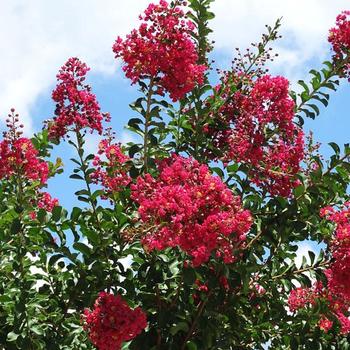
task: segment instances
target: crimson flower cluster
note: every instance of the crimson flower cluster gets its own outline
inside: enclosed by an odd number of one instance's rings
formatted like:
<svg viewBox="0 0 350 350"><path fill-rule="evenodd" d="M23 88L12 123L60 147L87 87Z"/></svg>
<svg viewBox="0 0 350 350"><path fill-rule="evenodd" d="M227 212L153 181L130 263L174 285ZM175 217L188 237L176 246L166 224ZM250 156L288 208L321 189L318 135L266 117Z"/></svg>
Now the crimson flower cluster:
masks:
<svg viewBox="0 0 350 350"><path fill-rule="evenodd" d="M292 290L289 296L288 301L288 305L291 312L295 312L298 310L303 308L309 304L315 304L315 292L313 289L304 287L299 287L297 288Z"/></svg>
<svg viewBox="0 0 350 350"><path fill-rule="evenodd" d="M34 147L30 139L22 137L12 140L5 139L0 142L0 179L8 178L12 176L23 176L27 179L33 181L39 181L43 184L46 183L49 172L48 164L38 157L38 152Z"/></svg>
<svg viewBox="0 0 350 350"><path fill-rule="evenodd" d="M339 294L333 294L333 292L327 285L327 289L322 283L319 282L314 284L311 288L301 287L295 289L291 291L288 301L290 311L296 312L307 307L314 307L318 302L326 303L329 311L325 314L321 314L318 323L319 328L326 332L328 332L333 326L333 320L337 319L341 327L340 331L342 334L346 334L350 333L350 319L348 318L349 302L350 301L342 299Z"/></svg>
<svg viewBox="0 0 350 350"><path fill-rule="evenodd" d="M340 60L348 56L350 52L350 22L349 18L350 14L350 11L344 11L338 15L336 19L336 26L330 29L329 35L328 39L332 46L333 50L335 54L334 56L335 60ZM350 64L345 62L344 73L347 77L350 82Z"/></svg>
<svg viewBox="0 0 350 350"><path fill-rule="evenodd" d="M52 211L55 207L59 205L59 203L58 199L54 198L47 192L39 192L38 194L38 198L37 200L33 200L32 204L37 206L37 208L42 209L43 209L48 212L52 212ZM37 217L37 213L36 211L32 211L29 213L29 217L34 221Z"/></svg>
<svg viewBox="0 0 350 350"><path fill-rule="evenodd" d="M95 129L98 133L102 133L102 123L104 116L101 112L96 97L91 91L91 86L84 84L86 75L89 69L86 64L82 62L77 58L70 58L62 67L57 76L58 84L52 93L52 98L56 104L55 116L52 121L48 121L49 136L53 139L59 139L65 136L71 126L75 130L79 130L85 128L90 128L92 132ZM105 118L109 121L109 115Z"/></svg>
<svg viewBox="0 0 350 350"><path fill-rule="evenodd" d="M342 299L347 300L350 304L350 202L346 202L341 210L337 211L332 207L327 207L321 210L321 216L325 217L330 221L336 224L335 236L331 244L332 262L330 266L326 271L326 275L328 280L328 287L334 295L339 295Z"/></svg>
<svg viewBox="0 0 350 350"><path fill-rule="evenodd" d="M94 183L100 183L104 188L107 194L112 194L121 190L130 183L131 179L127 173L126 162L130 159L121 151L120 145L111 143L111 140L105 139L100 142L99 145L98 155L94 157L93 164L96 170L91 174L91 178ZM105 159L102 158L104 155Z"/></svg>
<svg viewBox="0 0 350 350"><path fill-rule="evenodd" d="M336 228L333 241L332 242L330 248L332 255L332 261L329 267L325 272L328 282L327 286L330 294L332 295L335 305L335 313L342 327L342 333L350 333L350 315L349 311L350 307L350 202L346 202L341 210L337 211L332 207L327 207L321 210L321 216L325 217L330 221L336 224Z"/></svg>
<svg viewBox="0 0 350 350"><path fill-rule="evenodd" d="M338 320L341 326L341 332L345 334L350 333L350 315L349 311L350 307L350 202L346 202L341 210L337 210L332 207L326 207L321 210L320 215L330 221L336 224L334 238L331 242L330 246L330 250L332 257L329 267L324 271L327 278L327 283L326 288L319 283L312 288L299 288L291 292L289 299L289 305L292 312L303 307L308 304L313 304L321 298L327 301L330 313ZM328 331L331 327L331 321L323 314L319 325L321 329Z"/></svg>
<svg viewBox="0 0 350 350"><path fill-rule="evenodd" d="M145 313L139 307L133 310L128 305L124 299L119 295L116 296L105 292L100 292L92 311L85 309L83 317L84 321L84 328L88 333L90 340L98 350L120 350L123 342L133 339L145 329L147 325L147 321Z"/></svg>
<svg viewBox="0 0 350 350"><path fill-rule="evenodd" d="M51 213L54 207L59 205L59 203L58 199L54 198L47 192L41 192L39 195L39 199L37 204L39 209L40 208L43 209Z"/></svg>
<svg viewBox="0 0 350 350"><path fill-rule="evenodd" d="M143 78L148 78L158 85L158 93L162 95L165 89L169 94L173 101L179 100L187 93L193 89L195 85L203 82L203 74L206 69L205 65L201 65L197 64L198 56L195 45L191 38L191 32L195 29L193 22L189 21L180 6L170 6L166 1L162 0L156 5L151 3L140 18L142 22L138 30L134 29L124 40L118 37L113 47L116 58L122 58L124 62L123 69L127 77L134 83Z"/></svg>
<svg viewBox="0 0 350 350"><path fill-rule="evenodd" d="M225 150L221 160L225 162L235 161L249 165L250 170L249 175L255 184L265 189L273 195L290 196L292 190L298 183L294 177L300 169L300 163L304 155L304 140L302 130L295 125L293 121L295 105L288 92L289 84L288 80L281 76L273 77L265 74L254 82L248 79L247 88L232 94L229 87L225 88L218 86L218 91L223 91L220 97L224 102L217 113L213 117L211 125L207 126L205 131L213 138L215 149ZM224 86L229 77L224 78Z"/></svg>
<svg viewBox="0 0 350 350"><path fill-rule="evenodd" d="M20 178L22 183L22 192L27 180L32 187L32 181L39 182L35 188L37 197L31 201L31 204L51 212L54 206L58 205L58 200L52 198L50 194L46 192L42 192L37 189L46 184L49 174L49 168L48 163L41 159L31 140L22 136L22 131L23 125L18 125L19 119L19 115L15 114L15 110L11 108L11 114L8 115L7 124L7 131L4 132L4 139L0 143L0 180L15 177L16 179ZM36 219L36 211L31 211L28 216L32 219Z"/></svg>
<svg viewBox="0 0 350 350"><path fill-rule="evenodd" d="M234 196L228 187L216 176L212 176L207 166L199 164L196 160L185 158L177 155L173 156L160 162L158 166L159 177L155 178L148 174L138 178L137 183L131 186L133 199L140 205L138 211L142 221L148 224L148 228L142 240L144 245L149 249L163 250L168 247L173 247L177 246L191 256L193 265L197 266L208 261L213 251L227 263L233 262L236 258L234 251L243 243L252 223L252 218L249 211L243 209L239 197Z"/></svg>

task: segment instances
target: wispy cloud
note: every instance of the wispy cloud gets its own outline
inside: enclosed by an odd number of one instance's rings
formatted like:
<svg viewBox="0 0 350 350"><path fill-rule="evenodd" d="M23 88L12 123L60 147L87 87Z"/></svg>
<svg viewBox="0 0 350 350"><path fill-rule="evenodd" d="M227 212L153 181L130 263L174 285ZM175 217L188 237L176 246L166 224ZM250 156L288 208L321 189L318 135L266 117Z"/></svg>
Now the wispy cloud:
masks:
<svg viewBox="0 0 350 350"><path fill-rule="evenodd" d="M57 1L35 0L30 1L22 0L3 0L0 5L2 16L0 23L0 45L1 49L0 62L0 113L2 120L7 114L9 109L14 106L21 113L22 119L28 128L32 127L30 112L38 97L54 84L56 72L69 56L77 56L88 63L95 73L111 74L115 71L116 66L111 47L117 35L124 35L136 24L138 15L147 4L146 0L136 0L128 2L105 0L103 2L91 0L78 0L74 1L66 0Z"/></svg>
<svg viewBox="0 0 350 350"><path fill-rule="evenodd" d="M275 48L280 55L273 66L275 70L287 75L290 79L294 79L298 74L305 74L308 69L306 62L313 60L322 61L331 53L327 42L328 30L334 25L336 15L343 10L350 8L350 3L346 0L331 1L327 0L282 0L220 0L213 3L213 9L216 15L214 22L214 38L216 42L216 46L227 53L232 52L235 47L247 48L251 42L256 42L261 33L265 31L264 24L273 25L277 18L283 17L281 30L282 38L276 43Z"/></svg>

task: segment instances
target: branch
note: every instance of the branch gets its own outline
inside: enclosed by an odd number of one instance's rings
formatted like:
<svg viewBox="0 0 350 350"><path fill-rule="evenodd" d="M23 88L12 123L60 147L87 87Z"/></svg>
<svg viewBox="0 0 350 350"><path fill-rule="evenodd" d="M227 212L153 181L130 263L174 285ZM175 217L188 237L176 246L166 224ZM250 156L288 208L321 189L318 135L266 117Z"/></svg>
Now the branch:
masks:
<svg viewBox="0 0 350 350"><path fill-rule="evenodd" d="M263 233L261 230L260 230L258 234L247 244L243 250L247 250L248 249L260 238Z"/></svg>
<svg viewBox="0 0 350 350"><path fill-rule="evenodd" d="M181 348L181 350L185 350L187 342L192 336L194 331L195 331L198 321L202 314L207 303L208 303L210 295L212 294L212 291L209 291L206 300L199 303L199 307L197 311L197 313L185 338Z"/></svg>
<svg viewBox="0 0 350 350"><path fill-rule="evenodd" d="M330 262L330 260L325 260L327 261L322 262L316 266L315 265L306 267L301 269L299 269L293 272L292 275L295 275L303 273L308 271L315 270L319 268L327 266ZM272 280L275 280L280 278L288 274L289 270L286 271L276 276L272 276Z"/></svg>
<svg viewBox="0 0 350 350"><path fill-rule="evenodd" d="M148 170L148 132L150 120L150 116L151 100L153 92L154 79L153 76L150 80L150 83L147 95L147 102L145 115L145 119L144 140L144 171L147 172Z"/></svg>

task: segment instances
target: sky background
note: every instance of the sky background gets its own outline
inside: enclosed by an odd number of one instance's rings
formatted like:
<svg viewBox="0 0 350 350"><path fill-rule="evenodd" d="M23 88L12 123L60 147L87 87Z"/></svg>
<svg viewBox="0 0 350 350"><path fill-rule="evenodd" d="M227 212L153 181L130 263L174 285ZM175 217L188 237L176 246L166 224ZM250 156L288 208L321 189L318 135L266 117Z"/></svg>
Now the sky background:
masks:
<svg viewBox="0 0 350 350"><path fill-rule="evenodd" d="M43 120L53 117L54 108L50 96L55 83L55 76L58 70L69 57L77 56L91 67L88 79L100 103L102 111L109 111L112 116L112 124L121 143L129 141L133 138L122 128L133 115L128 106L138 95L137 89L125 79L111 49L114 41L118 35L123 36L138 25L138 16L150 1L146 0L49 0L0 0L0 130L3 129L5 119L10 108L15 107L25 125L27 134L41 130ZM214 58L216 67L227 68L232 60L235 46L244 50L251 43L259 40L266 24L272 25L278 17L283 17L281 32L283 37L273 46L280 55L271 66L271 74L284 75L291 81L291 86L295 88L299 79L307 79L309 69L320 68L323 61L330 58L331 53L327 38L329 28L334 24L336 15L343 10L350 10L350 0L216 0L212 8L217 17L210 23L214 31L212 38L215 42ZM343 81L337 93L332 95L330 106L314 121L307 121L306 129L312 128L316 139L325 145L332 141L342 144L350 141L349 131L350 83ZM75 153L62 143L52 154L63 158L66 166L65 174L49 182L49 191L60 200L62 205L69 208L78 203L70 194L74 189L78 189L80 184L68 179L71 167L69 160ZM98 142L97 136L89 136L87 143L88 150L94 152ZM299 255L315 247L309 243L300 244ZM322 152L327 155L327 147L323 146Z"/></svg>

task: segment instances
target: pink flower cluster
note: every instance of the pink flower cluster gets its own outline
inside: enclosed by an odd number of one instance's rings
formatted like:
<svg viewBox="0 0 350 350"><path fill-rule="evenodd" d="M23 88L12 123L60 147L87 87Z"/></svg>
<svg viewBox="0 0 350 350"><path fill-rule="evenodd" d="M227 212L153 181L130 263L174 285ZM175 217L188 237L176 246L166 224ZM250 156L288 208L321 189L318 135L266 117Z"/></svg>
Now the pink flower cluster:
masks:
<svg viewBox="0 0 350 350"><path fill-rule="evenodd" d="M39 194L38 207L45 210L51 213L54 207L59 205L58 199L54 198L47 192L42 192Z"/></svg>
<svg viewBox="0 0 350 350"><path fill-rule="evenodd" d="M318 300L322 299L328 302L330 308L332 305L332 299L327 290L325 290L322 283L316 282L311 288L305 287L299 287L291 291L288 300L288 305L291 312L296 312L307 307L311 307L315 306ZM326 317L325 315L321 315L319 322L319 327L325 331L328 332L331 327L333 326L333 322Z"/></svg>
<svg viewBox="0 0 350 350"><path fill-rule="evenodd" d="M294 312L305 307L310 304L314 304L315 302L315 293L313 290L309 288L299 287L300 288L293 289L290 294L288 300L288 305L291 312Z"/></svg>
<svg viewBox="0 0 350 350"><path fill-rule="evenodd" d="M38 207L39 209L43 209L48 212L52 212L52 211L54 207L59 205L59 203L58 199L54 198L47 192L38 192L38 199L32 201L32 204ZM29 213L29 217L34 221L37 217L37 213L36 211L32 211Z"/></svg>
<svg viewBox="0 0 350 350"><path fill-rule="evenodd" d="M145 313L139 308L132 310L124 300L118 295L109 294L105 292L100 292L92 311L86 309L83 316L84 320L84 328L88 333L90 340L98 350L120 350L123 342L125 342L133 339L145 329L147 325L147 321Z"/></svg>
<svg viewBox="0 0 350 350"><path fill-rule="evenodd" d="M89 128L100 133L102 132L102 123L104 116L100 111L100 107L96 99L96 96L92 93L89 85L84 84L86 74L89 69L86 64L82 62L77 58L70 58L61 69L57 76L58 84L52 93L52 98L56 104L55 117L48 124L49 136L54 139L58 139L65 136L71 125L73 130L79 130L83 128Z"/></svg>
<svg viewBox="0 0 350 350"><path fill-rule="evenodd" d="M180 99L187 93L193 89L195 85L203 81L203 76L206 66L197 64L198 56L195 45L191 38L191 32L195 29L193 23L187 19L183 10L178 6L170 6L165 0L160 0L158 5L150 4L141 17L142 22L138 30L133 30L124 40L118 37L113 47L113 50L117 58L121 57L124 62L123 70L128 78L134 83L141 79L146 78L152 79L156 84L158 88L158 93L162 95L164 90L168 91L171 98L175 101Z"/></svg>
<svg viewBox="0 0 350 350"><path fill-rule="evenodd" d="M130 183L131 179L127 173L127 169L125 163L130 159L121 151L120 145L112 144L110 140L107 139L100 141L99 146L98 155L96 155L93 161L93 165L96 167L95 171L91 174L91 178L94 183L101 183L105 190L107 194L112 194L120 191ZM105 160L101 159L104 155Z"/></svg>
<svg viewBox="0 0 350 350"><path fill-rule="evenodd" d="M319 324L319 328L325 332L326 334L332 328L333 324L333 322L326 317L324 316L320 319Z"/></svg>
<svg viewBox="0 0 350 350"><path fill-rule="evenodd" d="M344 11L336 17L336 26L330 29L329 35L328 39L332 46L333 50L335 54L334 56L335 60L342 59L348 56L350 52L350 21L349 17L350 15L350 11ZM346 63L344 69L344 73L348 78L350 82L350 63Z"/></svg>
<svg viewBox="0 0 350 350"><path fill-rule="evenodd" d="M304 307L308 304L314 304L316 300L322 299L326 301L330 312L338 321L341 326L341 332L344 334L350 333L350 202L346 202L340 210L330 207L326 207L320 210L320 215L330 221L336 224L334 238L331 242L330 246L330 250L332 257L329 267L324 271L327 278L327 285L323 286L319 283L312 288L298 288L291 292L289 299L289 306L292 312ZM331 322L324 314L319 323L320 328L327 331L332 327Z"/></svg>
<svg viewBox="0 0 350 350"><path fill-rule="evenodd" d="M326 275L328 280L328 287L332 293L339 296L350 303L350 202L346 202L341 210L337 211L332 207L327 207L321 210L320 215L327 218L327 220L331 221L336 224L335 236L331 244L332 262L330 266L326 271Z"/></svg>
<svg viewBox="0 0 350 350"><path fill-rule="evenodd" d="M18 125L19 119L19 115L15 114L15 110L11 108L11 113L6 121L8 130L4 132L4 139L0 143L0 180L13 178L17 179L21 179L22 185L21 191L25 191L26 181L30 182L30 187L36 191L36 197L31 202L31 204L52 212L53 207L59 204L57 199L52 199L49 193L45 192L40 192L38 189L46 184L49 174L49 168L48 163L41 159L31 140L20 136L24 133L20 130L24 125ZM33 211L28 214L31 219L35 219L37 214ZM33 188L33 181L39 183Z"/></svg>
<svg viewBox="0 0 350 350"><path fill-rule="evenodd" d="M265 189L273 195L290 196L292 190L297 184L295 176L300 169L300 163L304 156L304 145L303 132L293 123L294 111L294 103L288 92L289 84L288 80L280 76L274 77L266 75L259 78L254 82L248 80L247 87L231 95L229 86L220 97L224 101L217 114L213 116L213 123L207 127L207 132L213 139L215 147L224 151L223 162L235 161L249 165L250 170L249 175L255 184ZM229 79L227 76L223 83Z"/></svg>
<svg viewBox="0 0 350 350"><path fill-rule="evenodd" d="M234 196L228 187L216 176L212 176L207 166L203 165L192 159L188 159L174 154L172 157L164 160L158 166L159 178L154 178L148 173L143 178L139 177L136 184L132 185L132 198L140 205L138 211L141 219L151 227L143 238L143 244L151 250L156 249L160 250L177 246L191 256L193 265L197 266L208 261L213 251L227 263L233 262L236 258L234 251L243 243L252 223L252 218L249 211L243 209L240 199Z"/></svg>
<svg viewBox="0 0 350 350"><path fill-rule="evenodd" d="M0 142L0 179L8 178L12 176L24 176L26 179L34 181L39 181L43 184L46 183L49 172L48 164L38 157L38 152L34 147L30 139L22 137L12 140L5 139Z"/></svg>
<svg viewBox="0 0 350 350"><path fill-rule="evenodd" d="M346 334L350 333L350 329L349 308L350 304L348 300L343 299L340 295L334 293L329 287L325 288L322 283L319 282L310 288L302 287L297 288L291 291L288 301L289 308L293 312L309 307L315 306L317 302L321 301L322 303L326 303L328 310L327 314L321 314L318 324L319 328L326 332L328 332L333 326L333 319L337 319L340 325L340 330L342 334Z"/></svg>

